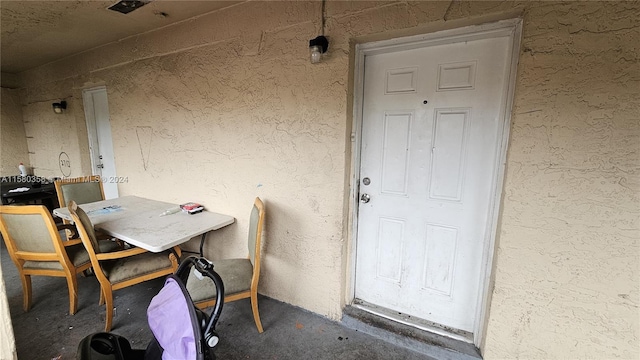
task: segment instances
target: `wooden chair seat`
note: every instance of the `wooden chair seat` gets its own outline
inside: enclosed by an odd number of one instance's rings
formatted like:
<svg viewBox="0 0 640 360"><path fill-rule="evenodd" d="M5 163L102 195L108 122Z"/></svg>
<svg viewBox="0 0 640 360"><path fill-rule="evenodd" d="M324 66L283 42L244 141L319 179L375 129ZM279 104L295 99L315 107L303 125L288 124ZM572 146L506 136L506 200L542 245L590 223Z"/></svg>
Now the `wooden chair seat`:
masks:
<svg viewBox="0 0 640 360"><path fill-rule="evenodd" d="M251 282L253 274L253 267L249 259L224 259L222 260L212 261L215 271L222 277L225 288L225 296L228 296L243 292L248 292L251 288ZM201 282L194 276L190 275L187 281L187 288L191 297L194 302L204 301L216 296L216 288L213 282L208 277L206 281Z"/></svg>
<svg viewBox="0 0 640 360"><path fill-rule="evenodd" d="M89 257L87 253L82 244L75 244L77 245L72 245L65 248L70 261L74 266L78 267L83 265L90 261ZM63 266L60 262L56 261L25 261L23 265L23 269L48 269L63 270Z"/></svg>
<svg viewBox="0 0 640 360"><path fill-rule="evenodd" d="M102 261L100 264L102 271L112 285L116 284L139 277L151 274L172 267L172 264L168 256L168 252L158 253L145 252L135 256L127 257L119 259Z"/></svg>

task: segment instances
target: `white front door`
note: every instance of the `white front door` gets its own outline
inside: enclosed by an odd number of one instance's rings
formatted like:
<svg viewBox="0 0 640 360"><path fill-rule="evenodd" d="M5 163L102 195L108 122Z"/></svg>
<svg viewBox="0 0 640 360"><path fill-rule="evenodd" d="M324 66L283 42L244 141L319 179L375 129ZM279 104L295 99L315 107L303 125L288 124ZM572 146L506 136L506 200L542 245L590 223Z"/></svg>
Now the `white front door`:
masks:
<svg viewBox="0 0 640 360"><path fill-rule="evenodd" d="M105 87L83 90L83 98L88 135L93 175L100 175L103 182L104 191L106 199L118 198L118 181L117 181L110 123L109 116L109 111L106 88Z"/></svg>
<svg viewBox="0 0 640 360"><path fill-rule="evenodd" d="M482 270L483 249L490 236L490 210L493 202L502 130L501 123L509 77L512 39L506 36L433 45L394 52L376 53L365 56L361 154L357 235L355 297L368 303L472 334L474 329Z"/></svg>

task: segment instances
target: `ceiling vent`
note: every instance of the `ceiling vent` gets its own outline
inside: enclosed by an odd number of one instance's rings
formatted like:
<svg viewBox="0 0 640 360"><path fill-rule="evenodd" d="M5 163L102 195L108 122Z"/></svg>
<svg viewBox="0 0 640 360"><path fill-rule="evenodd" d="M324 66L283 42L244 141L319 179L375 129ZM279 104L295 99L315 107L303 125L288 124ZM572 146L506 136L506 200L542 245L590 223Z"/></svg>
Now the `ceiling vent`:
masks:
<svg viewBox="0 0 640 360"><path fill-rule="evenodd" d="M149 0L122 0L117 3L108 8L108 9L122 13L127 14L145 5L151 1Z"/></svg>

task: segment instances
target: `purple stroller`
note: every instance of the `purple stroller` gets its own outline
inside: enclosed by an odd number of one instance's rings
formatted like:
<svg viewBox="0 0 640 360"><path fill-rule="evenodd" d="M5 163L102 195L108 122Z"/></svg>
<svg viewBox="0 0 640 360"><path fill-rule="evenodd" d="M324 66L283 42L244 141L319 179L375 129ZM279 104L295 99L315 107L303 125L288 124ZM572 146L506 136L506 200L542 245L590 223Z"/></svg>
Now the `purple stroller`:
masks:
<svg viewBox="0 0 640 360"><path fill-rule="evenodd" d="M171 360L214 360L213 348L217 345L219 338L214 329L222 310L224 297L224 288L222 280L218 274L213 270L213 266L205 258L192 256L182 260L176 273L167 277L164 286L152 300L147 310L148 323L154 335L154 339L149 344L145 350L133 350L126 338L114 334L103 332L95 333L84 338L78 347L77 360L135 360L139 359L150 360L154 359ZM184 285L193 266L195 273L211 278L216 286L216 303L210 315L196 308Z"/></svg>

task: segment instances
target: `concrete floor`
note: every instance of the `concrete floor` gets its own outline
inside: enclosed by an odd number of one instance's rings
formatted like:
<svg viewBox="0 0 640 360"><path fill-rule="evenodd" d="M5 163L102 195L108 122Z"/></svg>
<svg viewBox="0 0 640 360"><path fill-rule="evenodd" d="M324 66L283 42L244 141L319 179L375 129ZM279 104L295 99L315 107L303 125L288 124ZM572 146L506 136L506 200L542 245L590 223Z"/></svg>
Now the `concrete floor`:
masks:
<svg viewBox="0 0 640 360"><path fill-rule="evenodd" d="M265 331L261 335L256 330L248 299L225 304L216 329L222 340L214 352L219 359L433 359L428 356L385 341L296 307L265 297L260 297L259 302L261 317ZM14 330L19 359L75 359L78 344L86 335L103 330L105 311L104 306L98 306L99 286L95 277L78 277L78 310L75 315L68 315L68 294L65 278L41 277L32 277L33 305L29 313L22 310L22 290L17 271L7 252L5 245L1 242L1 263ZM157 294L164 282L161 278L120 290L115 292L114 304L116 308L112 332L125 337L131 342L133 348L145 348L152 336L147 324L146 309L152 297Z"/></svg>

